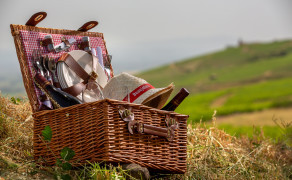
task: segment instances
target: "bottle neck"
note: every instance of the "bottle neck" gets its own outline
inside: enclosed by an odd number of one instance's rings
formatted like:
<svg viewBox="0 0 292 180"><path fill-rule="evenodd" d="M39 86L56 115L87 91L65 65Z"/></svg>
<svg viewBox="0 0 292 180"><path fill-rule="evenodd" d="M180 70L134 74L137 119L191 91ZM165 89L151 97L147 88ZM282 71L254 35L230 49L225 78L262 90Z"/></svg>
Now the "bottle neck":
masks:
<svg viewBox="0 0 292 180"><path fill-rule="evenodd" d="M43 88L45 89L50 85L52 84L42 75L38 73L37 73L34 78L39 85Z"/></svg>
<svg viewBox="0 0 292 180"><path fill-rule="evenodd" d="M178 94L177 94L173 100L173 104L178 105L189 95L189 92L184 88L182 88Z"/></svg>
<svg viewBox="0 0 292 180"><path fill-rule="evenodd" d="M174 111L181 103L189 94L189 92L184 88L183 87L172 100L166 105L161 109L163 110Z"/></svg>

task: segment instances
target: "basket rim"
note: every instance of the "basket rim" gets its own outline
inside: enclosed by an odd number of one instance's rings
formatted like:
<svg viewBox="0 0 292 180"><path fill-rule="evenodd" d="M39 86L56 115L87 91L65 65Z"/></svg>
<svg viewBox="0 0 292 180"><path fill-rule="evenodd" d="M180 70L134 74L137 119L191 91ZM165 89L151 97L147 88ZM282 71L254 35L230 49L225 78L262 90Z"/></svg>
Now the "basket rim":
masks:
<svg viewBox="0 0 292 180"><path fill-rule="evenodd" d="M33 116L37 117L39 116L43 116L47 114L52 113L52 111L56 112L65 111L65 112L75 108L80 107L91 105L99 104L102 103L117 104L121 105L128 106L136 107L151 111L155 111L161 114L164 114L173 115L177 117L183 118L187 118L190 116L188 115L182 114L172 111L161 110L141 104L130 103L125 101L121 101L113 99L105 99L101 100L93 102L80 104L74 105L68 107L64 107L52 110L46 110L40 111L33 113Z"/></svg>
<svg viewBox="0 0 292 180"><path fill-rule="evenodd" d="M29 31L33 31L45 33L57 34L72 35L85 36L98 37L102 37L103 39L103 33L97 32L83 32L75 30L65 29L52 28L42 27L31 26L16 24L10 24L11 28L13 28L14 31L25 30Z"/></svg>

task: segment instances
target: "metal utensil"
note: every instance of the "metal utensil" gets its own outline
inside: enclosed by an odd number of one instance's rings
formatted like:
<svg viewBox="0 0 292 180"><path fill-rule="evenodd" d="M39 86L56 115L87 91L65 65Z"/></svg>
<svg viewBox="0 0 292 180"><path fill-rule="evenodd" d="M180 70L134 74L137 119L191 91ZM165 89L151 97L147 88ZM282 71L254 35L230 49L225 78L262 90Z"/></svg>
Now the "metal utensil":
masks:
<svg viewBox="0 0 292 180"><path fill-rule="evenodd" d="M57 88L60 88L59 81L56 75L57 67L57 65L54 59L53 58L49 58L47 66L49 71L50 71L52 75L53 83Z"/></svg>
<svg viewBox="0 0 292 180"><path fill-rule="evenodd" d="M36 56L37 56L36 60L36 64L37 64L39 70L44 77L45 75L45 71L42 64L42 55L39 49L37 50L36 51Z"/></svg>
<svg viewBox="0 0 292 180"><path fill-rule="evenodd" d="M41 52L39 50L35 49L34 49L32 53L32 60L33 66L36 72L36 73L40 73L43 77L44 76L44 72L41 62ZM52 104L46 96L43 91L41 91L40 98L41 102L40 106L40 110L44 109L48 110L46 109L53 109L53 108ZM41 98L42 97L44 98Z"/></svg>
<svg viewBox="0 0 292 180"><path fill-rule="evenodd" d="M42 55L42 65L44 69L45 76L48 80L49 81L53 80L52 79L50 75L50 72L48 68L48 64L49 58L47 54L44 58Z"/></svg>
<svg viewBox="0 0 292 180"><path fill-rule="evenodd" d="M111 79L112 73L111 74L111 70L110 66L111 68L111 63L112 57L113 56L104 54L103 57L103 62L105 71L108 77L108 80Z"/></svg>
<svg viewBox="0 0 292 180"><path fill-rule="evenodd" d="M41 64L40 58L39 54L40 56L40 54L39 50L35 49L34 49L32 53L32 55L33 65L36 71L36 72L40 72L40 74L44 76L44 72Z"/></svg>
<svg viewBox="0 0 292 180"><path fill-rule="evenodd" d="M36 62L36 52L35 48L32 52L32 61L35 72L39 72L37 71L39 70L37 65Z"/></svg>

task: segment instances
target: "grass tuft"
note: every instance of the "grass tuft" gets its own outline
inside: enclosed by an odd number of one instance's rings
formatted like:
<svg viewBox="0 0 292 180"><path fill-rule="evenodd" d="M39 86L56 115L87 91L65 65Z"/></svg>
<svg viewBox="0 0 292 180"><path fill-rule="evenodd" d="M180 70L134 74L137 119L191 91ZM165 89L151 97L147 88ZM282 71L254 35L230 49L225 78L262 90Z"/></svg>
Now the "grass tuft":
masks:
<svg viewBox="0 0 292 180"><path fill-rule="evenodd" d="M26 99L19 101L16 103L8 98L4 97L0 95L0 156L6 156L10 157L15 161L20 161L27 160L32 158L32 139L33 129L32 131L33 124L31 108L29 104Z"/></svg>
<svg viewBox="0 0 292 180"><path fill-rule="evenodd" d="M269 140L264 138L263 134L256 134L251 138L246 137L248 136L238 138L230 135L214 127L202 128L202 124L199 124L195 127L189 125L188 130L188 171L185 177L187 179L268 179L289 179L292 175L292 147L282 142L278 142L276 145Z"/></svg>

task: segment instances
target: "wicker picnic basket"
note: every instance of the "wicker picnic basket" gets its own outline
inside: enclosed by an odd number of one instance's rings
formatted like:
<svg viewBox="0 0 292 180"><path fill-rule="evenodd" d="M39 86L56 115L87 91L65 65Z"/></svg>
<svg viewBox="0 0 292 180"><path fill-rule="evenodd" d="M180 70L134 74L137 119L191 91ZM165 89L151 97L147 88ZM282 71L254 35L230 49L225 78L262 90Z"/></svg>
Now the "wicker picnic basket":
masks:
<svg viewBox="0 0 292 180"><path fill-rule="evenodd" d="M165 111L138 104L131 103L109 99L105 99L100 101L51 110L38 111L40 104L35 86L32 79L32 74L29 53L32 51L25 41L31 37L27 34L43 33L81 37L86 36L93 38L98 38L103 45L104 51L107 55L104 38L102 33L94 32L85 32L93 27L88 22L85 28L77 30L70 30L46 28L35 27L36 23L27 23L27 25L11 25L11 31L14 39L23 79L24 85L33 111L34 125L34 134L33 138L34 154L35 161L43 160L41 161L47 165L54 165L61 151L65 147L70 147L76 154L71 161L72 164L84 164L90 162L132 163L134 163L148 168L175 173L183 173L186 171L187 141L187 120L188 116L173 112ZM129 133L129 125L121 118L120 109L130 109L136 121L143 124L163 129L167 128L167 121L174 118L179 127L174 131L174 137L171 142L166 139L155 135L134 132L134 134ZM42 130L48 125L51 127L53 134L51 141L47 143L42 140ZM34 18L40 21L45 17Z"/></svg>

